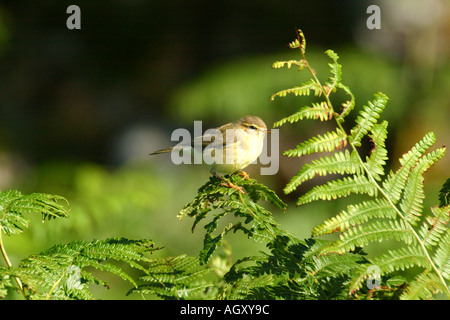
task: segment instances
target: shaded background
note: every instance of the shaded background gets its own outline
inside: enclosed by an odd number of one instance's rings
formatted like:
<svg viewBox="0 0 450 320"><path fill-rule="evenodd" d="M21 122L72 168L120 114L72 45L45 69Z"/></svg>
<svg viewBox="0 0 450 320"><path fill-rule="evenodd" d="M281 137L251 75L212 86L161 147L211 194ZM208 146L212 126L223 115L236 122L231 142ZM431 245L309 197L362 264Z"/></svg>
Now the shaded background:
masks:
<svg viewBox="0 0 450 320"><path fill-rule="evenodd" d="M330 48L339 54L343 70L343 81L355 93L358 109L378 91L386 93L391 99L382 117L389 121L389 157L396 160L429 130L437 134L437 146L450 145L449 67L450 9L446 0L346 1L243 0L237 1L168 0L22 1L0 1L0 190L16 188L24 192L45 192L62 195L70 201L71 219L44 224L34 223L24 235L7 239L7 247L13 262L60 242L116 236L151 239L164 248L164 256L184 253L197 255L202 246L202 229L190 233L191 220L178 221L175 216L210 176L208 170L200 166L174 166L168 156L148 157L149 152L171 145L170 134L174 128L184 127L192 131L194 120L203 120L204 130L236 119L247 114L260 115L268 126L311 102L308 98L289 97L269 103L268 98L276 91L295 86L309 78L309 74L290 70L272 70L273 61L298 58L298 53L287 49L287 44L295 38L295 28L301 28L307 37L307 57L321 79L328 78L328 61L323 52ZM300 238L309 237L311 228L344 207L348 200L314 204L298 208L294 205L296 197L318 181L307 183L292 195L284 196L281 190L306 160L280 157L280 170L276 176L259 176L258 165L248 169L249 173L279 193L290 205L286 214L274 211L277 221ZM280 131L281 151L293 147L300 141L330 129L329 124L305 121L297 125L282 127ZM426 208L437 203L437 192L450 174L448 155L426 174ZM234 259L254 253L261 245L232 241L239 236L229 236ZM366 27L367 7L375 3L381 7L381 30L370 30ZM81 30L68 30L66 8L73 3L81 8ZM100 290L99 295L111 298L110 293ZM126 290L125 284L117 297L121 298ZM399 162L388 163L395 170Z"/></svg>

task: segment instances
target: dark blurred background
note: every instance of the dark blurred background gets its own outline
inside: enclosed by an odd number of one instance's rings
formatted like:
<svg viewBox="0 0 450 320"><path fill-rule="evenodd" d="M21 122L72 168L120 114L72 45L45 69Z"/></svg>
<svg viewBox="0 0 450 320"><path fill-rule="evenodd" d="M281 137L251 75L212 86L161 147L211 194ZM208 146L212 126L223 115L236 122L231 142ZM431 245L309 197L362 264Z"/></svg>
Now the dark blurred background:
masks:
<svg viewBox="0 0 450 320"><path fill-rule="evenodd" d="M294 70L272 70L273 61L298 58L298 52L287 50L287 44L294 39L296 27L306 34L308 59L322 80L328 77L328 61L323 52L330 48L339 54L343 69L343 81L354 93L359 108L378 91L386 93L391 99L382 117L389 121L388 155L396 160L429 130L437 134L437 146L450 145L449 65L450 9L448 0L412 0L380 1L347 0L293 1L235 0L221 1L189 0L168 0L24 1L0 1L0 190L16 188L26 192L45 192L63 195L70 201L71 219L31 227L23 237L8 244L15 259L20 260L24 255L37 252L55 243L83 238L88 239L115 236L150 238L166 248L166 255L185 253L196 255L201 248L202 232L190 233L191 221L178 221L175 214L194 197L198 188L209 178L208 169L197 166L174 166L168 156L148 157L149 152L171 145L170 134L174 128L184 127L192 131L194 120L203 120L204 130L236 119L247 114L260 115L269 126L311 102L308 98L289 97L269 103L268 98L276 91L295 86L308 79L308 74ZM295 197L312 186L313 181L291 196L282 195L282 189L306 160L280 157L280 172L274 176L260 176L256 165L248 173L275 190L291 205L286 214L279 214L279 221L300 237L308 237L313 226L344 208L346 202L322 203L295 208ZM302 140L329 129L328 124L306 121L299 124L282 127L280 131L281 151L294 146ZM437 203L437 192L450 173L448 155L426 174L426 208ZM68 30L66 8L73 3L81 8L81 30ZM366 22L370 15L365 12L372 3L381 8L381 30L368 30ZM253 249L231 240L237 254L248 254ZM394 160L389 166L394 170L399 166Z"/></svg>

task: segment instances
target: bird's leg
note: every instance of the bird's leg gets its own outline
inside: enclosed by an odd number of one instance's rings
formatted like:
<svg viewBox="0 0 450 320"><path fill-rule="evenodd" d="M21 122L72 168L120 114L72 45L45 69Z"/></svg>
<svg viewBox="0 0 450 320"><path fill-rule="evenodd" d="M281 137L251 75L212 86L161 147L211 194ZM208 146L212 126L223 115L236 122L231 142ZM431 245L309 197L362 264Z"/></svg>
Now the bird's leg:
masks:
<svg viewBox="0 0 450 320"><path fill-rule="evenodd" d="M235 185L221 176L216 173L213 173L215 177L219 178L220 179L225 182L226 182L226 184L222 183L221 185L227 187L237 189L239 192L244 193L245 193L242 187L238 186Z"/></svg>
<svg viewBox="0 0 450 320"><path fill-rule="evenodd" d="M242 179L245 179L249 181L250 181L250 177L249 176L245 171L242 171L238 174L244 178Z"/></svg>

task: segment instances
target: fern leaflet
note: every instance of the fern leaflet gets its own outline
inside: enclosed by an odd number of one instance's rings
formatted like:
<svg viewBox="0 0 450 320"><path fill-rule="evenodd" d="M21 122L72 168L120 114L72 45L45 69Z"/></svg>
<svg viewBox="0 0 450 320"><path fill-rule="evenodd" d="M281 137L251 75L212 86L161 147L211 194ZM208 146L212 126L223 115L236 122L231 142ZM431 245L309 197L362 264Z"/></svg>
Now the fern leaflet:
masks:
<svg viewBox="0 0 450 320"><path fill-rule="evenodd" d="M374 95L374 100L371 102L369 101L367 106L362 110L356 120L356 125L351 131L350 139L355 146L361 146L361 141L362 137L368 133L368 132L377 121L381 113L384 109L387 103L388 99L386 95L380 92Z"/></svg>
<svg viewBox="0 0 450 320"><path fill-rule="evenodd" d="M331 152L335 150L347 146L347 135L340 129L336 129L338 130L332 132L328 132L323 135L318 135L304 142L299 145L294 149L286 151L282 154L291 157L298 157L309 154L314 153L328 151L326 152Z"/></svg>

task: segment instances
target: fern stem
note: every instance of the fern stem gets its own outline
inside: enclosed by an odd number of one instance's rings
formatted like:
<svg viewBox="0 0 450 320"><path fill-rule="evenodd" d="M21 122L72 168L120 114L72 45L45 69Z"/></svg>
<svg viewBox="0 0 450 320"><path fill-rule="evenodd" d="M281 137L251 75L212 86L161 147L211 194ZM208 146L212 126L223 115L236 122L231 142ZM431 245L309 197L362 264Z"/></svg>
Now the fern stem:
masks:
<svg viewBox="0 0 450 320"><path fill-rule="evenodd" d="M2 235L2 226L0 223L0 250L5 261L7 266L10 268L12 267L12 264L8 256L3 242ZM28 299L22 283L19 277L15 276L14 278L22 294L27 301Z"/></svg>
<svg viewBox="0 0 450 320"><path fill-rule="evenodd" d="M422 240L414 228L406 220L404 216L391 199L384 191L381 187L376 181L371 173L368 169L365 164L352 141L348 141L349 144L354 152L358 155L358 159L362 167L366 173L370 181L376 188L381 195L387 200L389 204L396 212L401 219L406 222L406 224L416 239L421 248L425 255L433 270L437 275L439 279L442 283L445 289L445 293L450 299L450 290L446 283L446 282L441 273L431 258ZM305 62L305 65L313 77L314 81L320 86L322 94L324 95L328 107L331 111L331 115L335 120L338 127L342 132L346 133L346 131L338 120L336 116L333 105L329 97L331 90L327 91L322 85L320 81L317 77L314 70L312 69L307 61L305 53L300 49L302 57ZM349 136L346 134L347 138Z"/></svg>

